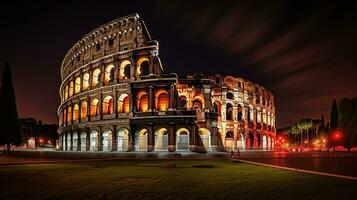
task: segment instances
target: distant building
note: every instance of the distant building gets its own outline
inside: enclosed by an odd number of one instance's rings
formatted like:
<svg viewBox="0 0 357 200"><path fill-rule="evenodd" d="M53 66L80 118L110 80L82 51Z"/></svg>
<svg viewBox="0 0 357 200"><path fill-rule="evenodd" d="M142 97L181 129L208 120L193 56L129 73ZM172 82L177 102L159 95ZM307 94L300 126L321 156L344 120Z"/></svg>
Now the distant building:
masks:
<svg viewBox="0 0 357 200"><path fill-rule="evenodd" d="M60 139L59 149L69 151L195 151L201 152L210 151L221 151L235 149L270 149L274 148L275 132L275 111L273 94L262 86L241 78L217 74L195 74L179 77L174 73L165 73L159 57L159 43L152 39L144 22L136 13L109 22L99 27L86 35L69 50L64 59L61 68L62 83L60 89L61 104L58 109L59 121L59 127L58 131Z"/></svg>

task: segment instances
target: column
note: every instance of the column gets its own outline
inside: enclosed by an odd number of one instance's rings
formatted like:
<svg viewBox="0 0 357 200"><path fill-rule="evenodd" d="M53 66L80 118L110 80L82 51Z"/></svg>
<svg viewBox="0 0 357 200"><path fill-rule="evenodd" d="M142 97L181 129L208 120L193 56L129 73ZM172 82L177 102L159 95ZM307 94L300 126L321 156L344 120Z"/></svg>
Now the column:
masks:
<svg viewBox="0 0 357 200"><path fill-rule="evenodd" d="M86 151L90 151L90 131L89 133L90 129L88 128L86 128Z"/></svg>
<svg viewBox="0 0 357 200"><path fill-rule="evenodd" d="M87 97L86 102L87 100L87 121L90 121L91 115L90 111L91 107L91 104L90 97Z"/></svg>
<svg viewBox="0 0 357 200"><path fill-rule="evenodd" d="M135 112L136 111L135 107L137 106L133 105L136 103L135 98L136 100L136 95L133 91L132 94L130 96L130 112Z"/></svg>
<svg viewBox="0 0 357 200"><path fill-rule="evenodd" d="M80 135L81 131L79 128L77 131L77 151L81 151L81 140Z"/></svg>
<svg viewBox="0 0 357 200"><path fill-rule="evenodd" d="M150 152L154 150L154 144L155 146L154 138L155 138L153 130L153 125L151 124L149 124L148 131L148 152Z"/></svg>
<svg viewBox="0 0 357 200"><path fill-rule="evenodd" d="M98 140L98 149L96 150L100 151L103 151L103 141L102 130L102 126L99 127Z"/></svg>
<svg viewBox="0 0 357 200"><path fill-rule="evenodd" d="M175 85L170 85L169 101L169 109L167 110L174 110L174 106L175 94L174 96L175 92Z"/></svg>
<svg viewBox="0 0 357 200"><path fill-rule="evenodd" d="M118 129L117 131L118 127L115 125L113 126L112 141L112 151L117 151L117 135Z"/></svg>
<svg viewBox="0 0 357 200"><path fill-rule="evenodd" d="M64 149L62 150L67 151L68 150L67 147L67 134L68 133L64 132Z"/></svg>
<svg viewBox="0 0 357 200"><path fill-rule="evenodd" d="M176 135L175 124L170 124L169 133L168 137L169 135L168 148L169 152L173 152L176 151Z"/></svg>
<svg viewBox="0 0 357 200"><path fill-rule="evenodd" d="M153 91L153 87L151 84L149 87L149 100L148 105L149 103L148 107L148 111L150 112L154 110L155 110L155 106L153 104L154 100L153 97L154 99Z"/></svg>
<svg viewBox="0 0 357 200"><path fill-rule="evenodd" d="M73 151L73 132L71 129L70 134L70 151Z"/></svg>
<svg viewBox="0 0 357 200"><path fill-rule="evenodd" d="M190 146L189 144L189 150L194 152L195 150L196 152L195 146L196 148L196 131L195 124L192 124L190 130L191 130L189 134L190 137L189 138L190 141L189 142Z"/></svg>

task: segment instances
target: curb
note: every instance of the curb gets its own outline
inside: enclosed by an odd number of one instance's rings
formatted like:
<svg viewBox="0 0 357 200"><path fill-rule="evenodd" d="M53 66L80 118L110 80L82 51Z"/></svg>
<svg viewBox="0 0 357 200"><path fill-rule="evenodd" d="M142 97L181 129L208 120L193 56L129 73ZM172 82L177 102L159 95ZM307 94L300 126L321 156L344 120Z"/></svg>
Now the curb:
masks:
<svg viewBox="0 0 357 200"><path fill-rule="evenodd" d="M357 177L344 175L340 175L331 173L321 172L309 170L300 169L296 168L292 168L288 167L274 165L262 163L250 161L239 159L232 159L235 161L239 161L245 163L257 165L269 167L274 168L283 169L292 171L299 172L307 173L317 175L326 176L340 178L344 179L353 180L357 181Z"/></svg>

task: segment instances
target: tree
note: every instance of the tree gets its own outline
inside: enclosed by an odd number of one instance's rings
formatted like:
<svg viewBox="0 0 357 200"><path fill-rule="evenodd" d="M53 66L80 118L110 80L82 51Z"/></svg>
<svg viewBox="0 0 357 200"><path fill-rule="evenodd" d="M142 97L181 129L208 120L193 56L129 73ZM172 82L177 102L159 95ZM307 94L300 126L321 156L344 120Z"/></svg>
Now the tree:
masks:
<svg viewBox="0 0 357 200"><path fill-rule="evenodd" d="M333 131L337 128L338 124L338 109L336 100L334 100L332 105L330 119L330 129Z"/></svg>
<svg viewBox="0 0 357 200"><path fill-rule="evenodd" d="M0 143L2 145L7 145L7 150L10 151L10 145L12 144L19 145L21 142L21 135L18 124L18 116L15 97L14 89L12 81L11 71L10 67L7 62L3 71L1 80L0 97L0 103L2 111L1 110L0 120L1 124Z"/></svg>
<svg viewBox="0 0 357 200"><path fill-rule="evenodd" d="M339 110L339 116L340 116L338 124L338 128L342 131L343 142L345 147L351 152L351 148L353 145L357 145L357 99L349 99L345 98L340 101L338 108Z"/></svg>

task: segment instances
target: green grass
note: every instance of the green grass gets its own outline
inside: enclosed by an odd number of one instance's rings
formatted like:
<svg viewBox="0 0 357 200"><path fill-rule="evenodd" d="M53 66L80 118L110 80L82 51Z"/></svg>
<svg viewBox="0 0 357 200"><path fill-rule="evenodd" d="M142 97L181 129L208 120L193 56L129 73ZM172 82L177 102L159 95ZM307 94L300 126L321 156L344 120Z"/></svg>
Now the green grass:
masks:
<svg viewBox="0 0 357 200"><path fill-rule="evenodd" d="M195 161L127 160L125 161L109 161L77 163L18 165L0 167L0 199L134 199L255 199L351 199L356 198L354 190L357 189L357 182L353 181L307 174L252 165L219 160L209 161ZM166 163L175 162L177 167L172 169L157 167L139 167L139 163ZM191 168L192 164L213 164L215 168Z"/></svg>

